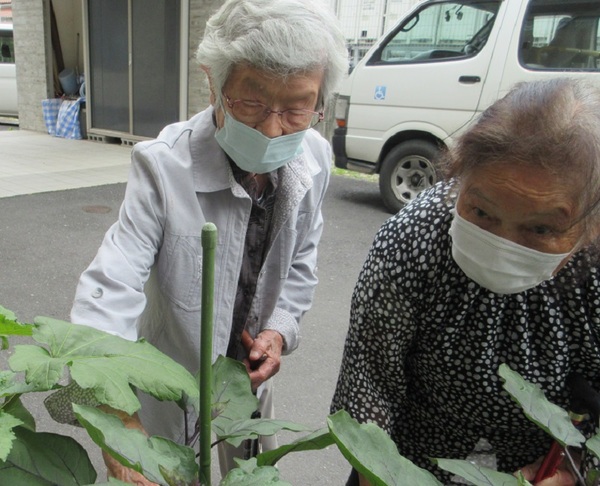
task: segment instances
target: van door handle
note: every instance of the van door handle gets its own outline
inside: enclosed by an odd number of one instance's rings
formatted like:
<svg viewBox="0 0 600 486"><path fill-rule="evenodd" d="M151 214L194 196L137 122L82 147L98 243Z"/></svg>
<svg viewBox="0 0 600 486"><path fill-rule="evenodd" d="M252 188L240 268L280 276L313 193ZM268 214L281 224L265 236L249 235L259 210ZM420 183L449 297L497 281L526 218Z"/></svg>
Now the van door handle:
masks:
<svg viewBox="0 0 600 486"><path fill-rule="evenodd" d="M460 76L459 78L459 82L462 83L469 84L473 84L481 82L481 78L478 76Z"/></svg>

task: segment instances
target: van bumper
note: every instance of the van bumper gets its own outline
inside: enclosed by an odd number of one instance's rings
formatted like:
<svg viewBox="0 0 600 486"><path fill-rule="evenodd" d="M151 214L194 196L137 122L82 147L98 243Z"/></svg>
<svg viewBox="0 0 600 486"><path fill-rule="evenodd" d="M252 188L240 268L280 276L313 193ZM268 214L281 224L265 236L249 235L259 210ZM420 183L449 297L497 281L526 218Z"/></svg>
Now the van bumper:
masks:
<svg viewBox="0 0 600 486"><path fill-rule="evenodd" d="M332 144L333 152L335 157L334 162L336 167L339 168L351 171L359 172L365 174L373 174L377 172L377 168L375 163L371 162L353 159L347 157L345 144L347 128L336 128L332 138Z"/></svg>
<svg viewBox="0 0 600 486"><path fill-rule="evenodd" d="M343 128L338 127L334 131L332 138L332 147L335 158L335 165L337 168L346 169L348 164L348 159L346 153L345 141L347 130L344 126Z"/></svg>

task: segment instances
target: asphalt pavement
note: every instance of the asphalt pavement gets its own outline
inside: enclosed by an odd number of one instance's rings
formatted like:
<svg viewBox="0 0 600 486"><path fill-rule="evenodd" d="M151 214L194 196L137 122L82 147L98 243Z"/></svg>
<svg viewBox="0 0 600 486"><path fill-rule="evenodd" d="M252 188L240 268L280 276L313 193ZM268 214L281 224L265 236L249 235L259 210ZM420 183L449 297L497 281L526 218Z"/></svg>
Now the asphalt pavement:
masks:
<svg viewBox="0 0 600 486"><path fill-rule="evenodd" d="M107 184L98 179L99 185L44 192L43 187L34 193L0 197L0 305L12 310L24 322L31 322L35 316L48 316L67 320L78 277L94 256L105 232L115 220L124 193L125 183ZM376 231L388 216L380 201L377 183L345 176L334 175L324 205L325 228L319 251L319 282L313 307L302 322L302 340L298 350L283 360L282 368L276 379L276 412L279 418L304 424L315 429L325 426L329 405L335 384L348 323L350 299L354 284ZM296 486L343 485L348 474L349 466L336 448L332 447L324 451L291 454L279 463L282 478ZM79 167L59 170L65 172L84 168L87 160L97 157L101 161L103 150L119 159L114 165L119 174L123 173L123 157L127 150L87 141L59 141L47 135L46 161L64 159L60 152L67 148L78 153ZM98 449L80 429L51 422L42 404L44 395L28 398L26 403L38 421L38 430L46 430L73 436L87 449L97 470L104 471ZM3 167L9 166L4 133L0 131L0 186L5 186L11 176L1 171ZM27 167L27 148L24 144L15 162ZM280 444L294 440L293 434L280 434ZM9 352L0 352L0 363L4 369Z"/></svg>

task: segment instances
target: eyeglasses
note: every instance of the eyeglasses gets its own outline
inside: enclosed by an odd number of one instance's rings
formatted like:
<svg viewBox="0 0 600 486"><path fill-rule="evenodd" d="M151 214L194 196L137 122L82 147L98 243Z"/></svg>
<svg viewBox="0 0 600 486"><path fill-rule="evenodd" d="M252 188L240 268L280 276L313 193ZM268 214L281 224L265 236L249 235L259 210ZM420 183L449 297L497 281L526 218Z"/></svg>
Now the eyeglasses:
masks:
<svg viewBox="0 0 600 486"><path fill-rule="evenodd" d="M257 101L239 99L237 100L231 100L224 92L223 95L228 106L237 120L248 125L255 125L260 123L267 119L273 113L279 116L280 122L283 128L295 132L304 130L313 127L324 119L324 111L317 112L305 109L288 109L280 111L273 110L266 105Z"/></svg>

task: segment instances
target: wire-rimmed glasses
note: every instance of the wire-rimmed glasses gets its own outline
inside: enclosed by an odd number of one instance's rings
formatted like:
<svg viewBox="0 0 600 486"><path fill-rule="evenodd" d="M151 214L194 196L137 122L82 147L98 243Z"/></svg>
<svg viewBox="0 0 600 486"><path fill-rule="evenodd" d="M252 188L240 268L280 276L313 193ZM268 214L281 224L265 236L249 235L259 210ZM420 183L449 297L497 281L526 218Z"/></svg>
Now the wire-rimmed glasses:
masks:
<svg viewBox="0 0 600 486"><path fill-rule="evenodd" d="M279 116L280 122L283 128L293 132L301 131L313 127L324 119L324 111L317 112L306 109L288 109L279 111L273 110L265 104L256 101L240 99L233 100L223 93L226 102L232 113L237 120L241 122L252 126L260 123L267 119L273 113Z"/></svg>

